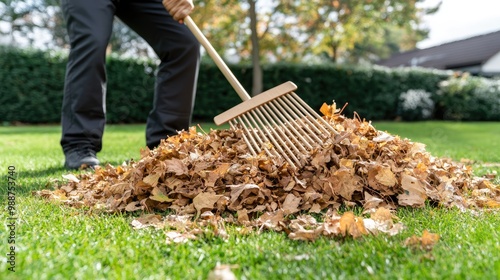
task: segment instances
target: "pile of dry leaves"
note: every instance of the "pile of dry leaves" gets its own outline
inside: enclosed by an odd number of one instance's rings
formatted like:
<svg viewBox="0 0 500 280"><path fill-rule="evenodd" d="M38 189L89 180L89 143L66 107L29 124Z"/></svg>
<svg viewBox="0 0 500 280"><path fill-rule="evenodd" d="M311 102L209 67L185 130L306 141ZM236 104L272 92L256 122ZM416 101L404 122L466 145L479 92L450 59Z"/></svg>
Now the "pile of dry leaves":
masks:
<svg viewBox="0 0 500 280"><path fill-rule="evenodd" d="M108 211L137 211L172 210L176 214L167 217L151 214L134 221L134 228L150 225L173 228L171 241L188 238L203 230L201 226L209 226L223 237L225 233L223 222L232 222L254 229L268 228L287 232L290 238L312 240L322 235L327 236L349 235L357 237L369 233L384 232L395 235L403 226L397 223L389 210L399 206L422 207L426 202L451 207L500 207L500 188L484 178L473 177L471 168L448 159L433 157L425 150L425 146L375 129L370 123L356 118L351 119L339 114L334 105L330 106L324 105L321 110L325 118L339 133L332 143L314 151L305 166L299 170L292 170L284 160L268 158L264 153L255 157L250 155L239 130L215 130L208 133L200 133L194 128L167 139L156 149L141 151L141 160L115 167L108 165L86 174L64 176L68 181L56 184L55 189L38 191L36 195L77 207L85 206ZM336 211L341 205L362 206L370 219L356 216L349 212L339 216ZM324 213L322 222L318 222L310 213Z"/></svg>

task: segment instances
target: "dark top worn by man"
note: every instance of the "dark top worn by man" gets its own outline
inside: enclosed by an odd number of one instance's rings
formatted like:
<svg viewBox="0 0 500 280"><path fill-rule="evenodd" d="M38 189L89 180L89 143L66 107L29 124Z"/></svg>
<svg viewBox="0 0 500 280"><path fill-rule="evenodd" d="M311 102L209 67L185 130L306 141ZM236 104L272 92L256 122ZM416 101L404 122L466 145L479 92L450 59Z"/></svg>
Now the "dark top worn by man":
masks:
<svg viewBox="0 0 500 280"><path fill-rule="evenodd" d="M112 32L113 18L117 17L146 40L161 60L156 78L153 105L147 119L146 132L146 143L149 148L154 148L159 144L160 140L189 127L194 103L199 62L199 43L182 21L193 9L193 0L131 0L62 0L62 8L66 23L71 47L67 64L62 113L62 132L61 145L65 155L65 167L69 169L77 169L83 166L93 167L100 164L95 154L102 149L102 139L105 123L105 114L106 78L105 61L106 49Z"/></svg>

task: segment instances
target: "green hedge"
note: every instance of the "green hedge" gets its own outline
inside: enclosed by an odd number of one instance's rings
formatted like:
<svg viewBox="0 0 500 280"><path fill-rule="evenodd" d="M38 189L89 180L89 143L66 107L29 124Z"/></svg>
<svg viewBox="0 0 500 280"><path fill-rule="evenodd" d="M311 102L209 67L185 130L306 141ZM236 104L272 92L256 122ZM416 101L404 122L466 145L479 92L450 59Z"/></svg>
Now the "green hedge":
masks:
<svg viewBox="0 0 500 280"><path fill-rule="evenodd" d="M331 103L334 99L338 107L349 103L344 113L349 116L356 112L363 118L371 120L394 119L398 117L399 95L411 89L421 89L431 93L437 99L440 92L440 83L450 78L448 72L417 69L391 69L380 67L366 67L339 65L321 65L273 64L264 66L264 88L268 89L287 81L295 82L298 87L297 94L315 109L319 109L322 103ZM4 47L0 49L0 122L5 124L14 122L31 123L59 123L65 70L66 56L59 53L21 50ZM151 107L154 82L155 62L140 60L126 59L110 56L107 61L108 84L107 99L107 123L131 123L144 122ZM197 121L210 121L216 115L238 104L240 99L214 64L209 62L203 62L200 67L197 98L193 118ZM250 65L230 65L231 70L250 93L252 72ZM448 116L442 113L448 106L445 99L437 100L442 118Z"/></svg>
<svg viewBox="0 0 500 280"><path fill-rule="evenodd" d="M11 122L41 123L46 122L59 122L60 111L62 100L62 94L65 66L65 58L38 51L22 51L9 48L0 48L0 122Z"/></svg>
<svg viewBox="0 0 500 280"><path fill-rule="evenodd" d="M455 120L488 121L496 121L500 120L500 80L494 80L478 77L473 77L466 74L458 77L451 77L440 84L440 89L436 95L437 106L436 107L436 116L444 119Z"/></svg>

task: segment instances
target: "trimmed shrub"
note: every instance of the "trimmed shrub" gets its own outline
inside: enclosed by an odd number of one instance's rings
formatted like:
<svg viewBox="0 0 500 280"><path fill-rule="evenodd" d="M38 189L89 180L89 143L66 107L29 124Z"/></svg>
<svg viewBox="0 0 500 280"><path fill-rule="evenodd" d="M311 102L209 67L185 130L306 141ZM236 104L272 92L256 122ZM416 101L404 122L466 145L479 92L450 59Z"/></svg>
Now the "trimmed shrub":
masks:
<svg viewBox="0 0 500 280"><path fill-rule="evenodd" d="M449 120L484 121L496 121L500 120L500 81L477 77L470 76L467 74L459 76L454 76L440 83L440 89L437 93L436 97L438 106L439 115L442 119Z"/></svg>
<svg viewBox="0 0 500 280"><path fill-rule="evenodd" d="M410 68L391 69L383 67L368 67L330 64L326 65L311 65L279 63L263 65L264 89L268 89L290 80L298 86L297 94L314 109L318 110L324 102L329 103L335 101L339 107L349 103L344 112L349 117L356 112L363 118L373 120L389 120L397 118L401 108L400 94L417 89L430 93L437 106L435 118L469 120L499 120L498 111L494 106L498 93L498 85L493 82L471 82L470 86L460 87L449 79L451 72ZM22 122L27 123L56 123L60 121L60 116L67 54L0 47L0 123ZM155 81L156 61L149 60L123 59L113 55L107 57L107 123L143 123L151 109ZM240 99L214 63L203 60L200 66L197 95L193 117L195 122L210 121L217 115L240 103ZM228 65L246 90L251 93L252 74L251 65Z"/></svg>
<svg viewBox="0 0 500 280"><path fill-rule="evenodd" d="M33 51L26 51L9 48L0 48L0 123L11 122L41 123L50 122L59 122L60 118L60 112L62 101L62 94L66 57L63 55L49 52Z"/></svg>

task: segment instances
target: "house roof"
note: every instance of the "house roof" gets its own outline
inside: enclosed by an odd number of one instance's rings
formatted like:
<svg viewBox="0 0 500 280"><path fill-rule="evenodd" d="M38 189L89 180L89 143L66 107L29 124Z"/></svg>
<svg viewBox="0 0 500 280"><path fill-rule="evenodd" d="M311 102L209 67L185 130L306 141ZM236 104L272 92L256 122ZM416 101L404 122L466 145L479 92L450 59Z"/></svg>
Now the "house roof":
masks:
<svg viewBox="0 0 500 280"><path fill-rule="evenodd" d="M402 53L396 54L385 60L380 60L377 64L390 67L407 66L416 66L440 69L453 69L457 68L477 65L481 65L490 59L491 57L500 52L500 30L498 31L461 40L451 42L424 49L417 49Z"/></svg>

